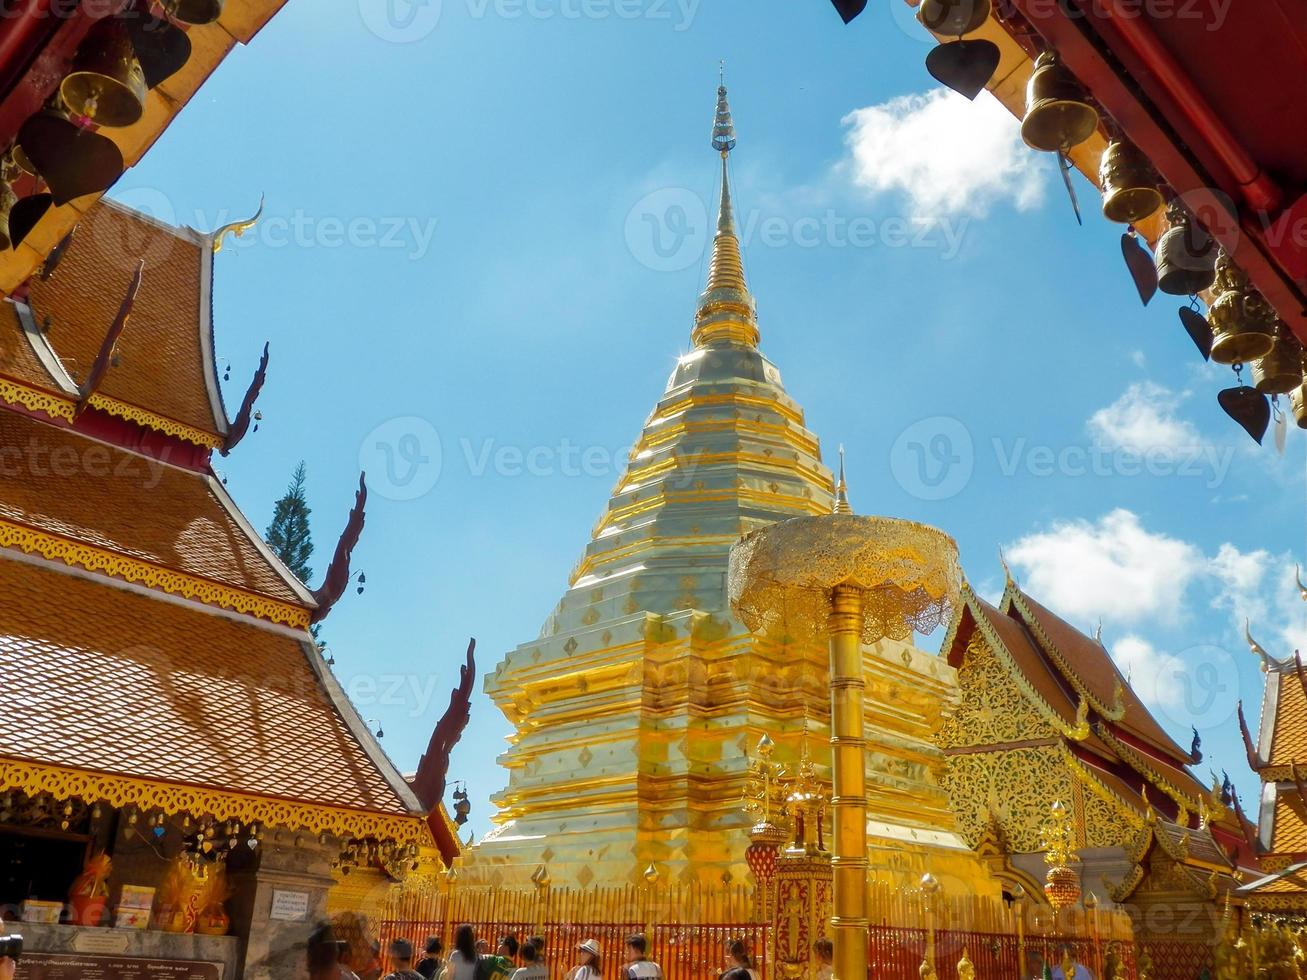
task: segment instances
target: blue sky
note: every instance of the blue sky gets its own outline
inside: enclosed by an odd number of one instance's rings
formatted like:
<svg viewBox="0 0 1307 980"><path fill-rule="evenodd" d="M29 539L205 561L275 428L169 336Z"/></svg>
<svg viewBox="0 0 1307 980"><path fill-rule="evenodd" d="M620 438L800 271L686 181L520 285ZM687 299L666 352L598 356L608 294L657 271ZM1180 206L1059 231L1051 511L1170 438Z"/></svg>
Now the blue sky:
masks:
<svg viewBox="0 0 1307 980"><path fill-rule="evenodd" d="M1229 370L1204 366L1177 321L1172 297L1142 309L1121 264L1118 228L1097 217L1097 193L1081 180L1087 225L1077 228L1048 160L1019 146L1014 123L993 105L940 98L921 63L930 46L899 0L882 0L848 29L818 0L445 0L414 8L403 0L293 0L250 46L233 54L114 196L175 222L213 228L268 201L264 224L217 257L216 310L219 356L232 365L227 404L237 404L266 338L273 348L261 429L220 465L238 502L261 528L299 458L307 461L319 575L343 523L361 459L374 486L356 565L368 573L365 595L349 594L324 626L342 679L400 767L413 767L447 698L467 636L479 638L481 671L539 631L606 500L622 458L687 343L717 162L708 145L718 61L724 57L740 142L733 159L736 202L766 350L832 456L843 441L857 509L927 521L956 535L970 581L990 596L1001 589L1000 545L1028 590L1089 630L1102 618L1105 638L1181 741L1196 722L1216 766L1243 773L1232 700L1260 698L1260 675L1240 636L1244 614L1271 652L1288 655L1304 631L1291 565L1302 556L1304 440L1292 430L1285 457L1255 447L1215 406ZM489 796L506 782L494 762L509 726L478 690L470 730L454 756L451 777L467 779L477 835L488 828Z"/></svg>

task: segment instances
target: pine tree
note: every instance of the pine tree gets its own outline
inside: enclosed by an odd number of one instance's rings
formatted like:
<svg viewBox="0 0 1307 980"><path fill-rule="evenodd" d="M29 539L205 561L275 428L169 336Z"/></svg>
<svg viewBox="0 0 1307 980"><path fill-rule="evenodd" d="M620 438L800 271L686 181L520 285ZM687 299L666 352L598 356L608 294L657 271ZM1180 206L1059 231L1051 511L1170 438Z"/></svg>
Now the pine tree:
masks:
<svg viewBox="0 0 1307 980"><path fill-rule="evenodd" d="M270 547L291 572L307 585L313 573L309 561L314 551L309 522L311 511L307 503L305 492L306 466L302 460L293 472L292 479L286 492L276 503L272 520L266 531L265 538Z"/></svg>

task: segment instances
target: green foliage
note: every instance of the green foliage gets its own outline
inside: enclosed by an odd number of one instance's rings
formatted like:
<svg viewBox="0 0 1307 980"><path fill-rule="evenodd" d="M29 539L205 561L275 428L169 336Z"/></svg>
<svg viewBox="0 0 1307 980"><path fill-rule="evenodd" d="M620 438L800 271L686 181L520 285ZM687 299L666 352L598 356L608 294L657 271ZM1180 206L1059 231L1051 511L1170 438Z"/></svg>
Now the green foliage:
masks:
<svg viewBox="0 0 1307 980"><path fill-rule="evenodd" d="M273 516L265 535L268 545L290 571L306 585L313 574L309 562L314 550L309 521L311 513L305 494L306 466L302 460L293 472L292 479L286 492L276 503Z"/></svg>

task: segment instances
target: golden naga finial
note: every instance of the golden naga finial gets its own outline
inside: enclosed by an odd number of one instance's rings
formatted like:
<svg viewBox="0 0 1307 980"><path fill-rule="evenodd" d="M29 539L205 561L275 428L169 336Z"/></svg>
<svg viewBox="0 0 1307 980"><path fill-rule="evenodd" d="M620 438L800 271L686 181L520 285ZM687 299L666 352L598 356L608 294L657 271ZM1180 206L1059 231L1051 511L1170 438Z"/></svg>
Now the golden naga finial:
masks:
<svg viewBox="0 0 1307 980"><path fill-rule="evenodd" d="M1297 587L1301 598L1305 601L1307 601L1307 584L1304 584L1302 579L1300 566L1296 565L1295 568L1295 575Z"/></svg>
<svg viewBox="0 0 1307 980"><path fill-rule="evenodd" d="M845 476L845 452L843 444L838 447L839 463L839 469L835 495L834 514L851 515L853 511L848 499L847 486Z"/></svg>
<svg viewBox="0 0 1307 980"><path fill-rule="evenodd" d="M1091 727L1088 720L1089 706L1087 699L1081 695L1076 714L1075 725L1066 729L1066 736L1075 741L1084 741L1091 733Z"/></svg>
<svg viewBox="0 0 1307 980"><path fill-rule="evenodd" d="M1261 668L1263 673L1269 672L1276 663L1260 644L1251 636L1250 629L1250 620L1246 618L1245 623L1245 638L1251 651L1259 657L1261 661Z"/></svg>
<svg viewBox="0 0 1307 980"><path fill-rule="evenodd" d="M243 237L244 233L254 226L258 221L263 213L265 202L265 196L261 194L259 207L253 216L247 219L235 221L222 226L212 233L211 237L213 254L217 254L222 250L225 237L230 234L237 238Z"/></svg>
<svg viewBox="0 0 1307 980"><path fill-rule="evenodd" d="M1103 646L1103 622L1100 615L1095 631L1094 638L1098 645Z"/></svg>
<svg viewBox="0 0 1307 980"><path fill-rule="evenodd" d="M1001 566L1005 576L1005 585L1010 587L1015 585L1015 581L1013 577L1003 549L1000 545L999 552L999 557Z"/></svg>

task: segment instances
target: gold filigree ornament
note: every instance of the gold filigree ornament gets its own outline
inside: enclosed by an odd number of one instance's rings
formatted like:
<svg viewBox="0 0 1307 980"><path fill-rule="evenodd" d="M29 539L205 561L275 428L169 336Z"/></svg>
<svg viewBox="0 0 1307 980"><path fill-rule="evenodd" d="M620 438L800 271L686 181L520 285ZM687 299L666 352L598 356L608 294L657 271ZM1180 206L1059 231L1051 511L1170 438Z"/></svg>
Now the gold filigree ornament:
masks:
<svg viewBox="0 0 1307 980"><path fill-rule="evenodd" d="M949 620L960 589L961 577L955 541L943 532L915 522L886 518L836 514L818 517L800 517L749 532L731 551L728 582L731 604L753 632L782 631L794 639L825 640L831 605L831 591L837 586L851 586L863 593L861 639L869 644L886 637L907 641L914 631L926 635Z"/></svg>
<svg viewBox="0 0 1307 980"><path fill-rule="evenodd" d="M222 438L189 425L161 416L125 402L97 393L89 398L88 404L92 407L139 425L156 430L184 441L214 449L221 448L223 444Z"/></svg>
<svg viewBox="0 0 1307 980"><path fill-rule="evenodd" d="M71 399L43 391L5 379L0 378L0 400L7 404L19 406L33 412L39 411L52 418L72 421L74 417L74 404Z"/></svg>
<svg viewBox="0 0 1307 980"><path fill-rule="evenodd" d="M0 784L29 794L48 793L59 801L79 799L86 803L103 803L116 808L135 807L144 810L160 810L169 815L208 815L220 822L232 820L335 836L344 839L391 839L399 843L433 847L434 843L425 820L417 815L384 814L137 778L43 765L20 760L0 759Z"/></svg>
<svg viewBox="0 0 1307 980"><path fill-rule="evenodd" d="M189 575L143 561L117 554L0 520L0 548L16 548L24 552L96 572L100 572L168 593L296 628L308 628L310 612L304 608Z"/></svg>

